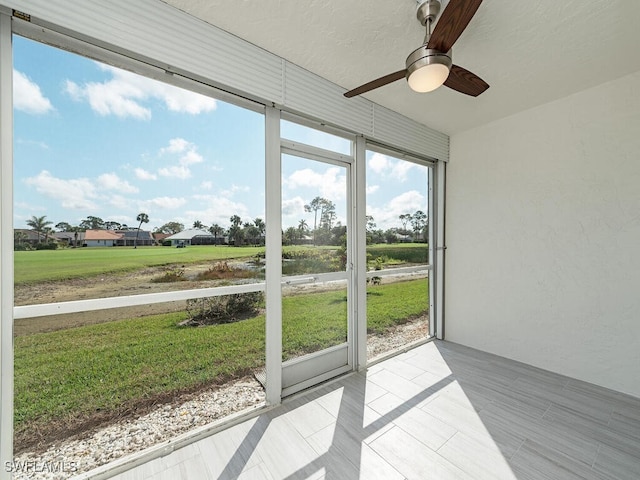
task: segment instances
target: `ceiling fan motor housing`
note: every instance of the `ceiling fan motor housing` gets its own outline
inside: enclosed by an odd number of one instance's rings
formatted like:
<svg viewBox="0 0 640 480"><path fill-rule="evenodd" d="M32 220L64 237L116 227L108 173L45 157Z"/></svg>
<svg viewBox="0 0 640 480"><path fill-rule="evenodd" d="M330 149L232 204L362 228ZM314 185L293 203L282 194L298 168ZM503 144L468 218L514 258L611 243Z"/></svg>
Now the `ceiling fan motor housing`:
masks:
<svg viewBox="0 0 640 480"><path fill-rule="evenodd" d="M423 26L426 26L429 21L433 22L439 13L441 8L441 4L439 0L425 0L420 2L419 0L416 15L418 19Z"/></svg>
<svg viewBox="0 0 640 480"><path fill-rule="evenodd" d="M422 45L411 53L406 60L406 77L409 82L413 73L422 68L431 65L440 65L450 71L452 64L451 51L444 53L434 49L428 49L426 45Z"/></svg>

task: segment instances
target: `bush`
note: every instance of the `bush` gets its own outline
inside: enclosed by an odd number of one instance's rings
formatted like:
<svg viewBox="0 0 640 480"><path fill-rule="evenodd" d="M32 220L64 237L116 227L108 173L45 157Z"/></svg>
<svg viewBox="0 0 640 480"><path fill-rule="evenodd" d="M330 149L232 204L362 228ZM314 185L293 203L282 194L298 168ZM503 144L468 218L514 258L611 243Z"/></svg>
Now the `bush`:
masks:
<svg viewBox="0 0 640 480"><path fill-rule="evenodd" d="M382 257L387 264L391 260L409 263L427 263L428 259L428 245L422 243L420 247L411 246L411 247L396 246L392 247L367 247L367 252L371 254L373 258Z"/></svg>
<svg viewBox="0 0 640 480"><path fill-rule="evenodd" d="M162 276L151 279L152 283L167 283L183 281L188 280L184 276L185 272L184 269L178 268L174 268L165 272Z"/></svg>
<svg viewBox="0 0 640 480"><path fill-rule="evenodd" d="M264 296L263 292L248 292L250 293L233 294L214 297L187 300L187 312L190 318L179 325L200 326L230 323L249 318L258 313L260 307L264 301Z"/></svg>
<svg viewBox="0 0 640 480"><path fill-rule="evenodd" d="M47 243L40 243L36 244L35 249L38 250L56 250L58 246L57 243L51 242Z"/></svg>
<svg viewBox="0 0 640 480"><path fill-rule="evenodd" d="M250 278L254 276L254 273L250 270L229 266L226 261L220 261L215 264L205 271L198 274L196 278L198 280L215 280L239 278Z"/></svg>
<svg viewBox="0 0 640 480"><path fill-rule="evenodd" d="M341 271L343 268L341 264L341 255L337 250L313 249L283 251L283 264L282 269L284 275L293 275Z"/></svg>

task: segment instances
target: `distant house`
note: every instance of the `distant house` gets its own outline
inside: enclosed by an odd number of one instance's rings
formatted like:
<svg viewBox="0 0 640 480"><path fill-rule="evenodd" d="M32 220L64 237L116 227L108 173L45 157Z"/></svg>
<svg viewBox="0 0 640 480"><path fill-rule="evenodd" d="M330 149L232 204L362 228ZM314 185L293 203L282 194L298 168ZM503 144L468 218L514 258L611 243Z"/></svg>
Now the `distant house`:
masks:
<svg viewBox="0 0 640 480"><path fill-rule="evenodd" d="M167 237L166 236L165 241L171 241L171 246L186 245L216 245L216 238L208 231L197 229L189 229Z"/></svg>
<svg viewBox="0 0 640 480"><path fill-rule="evenodd" d="M117 230L116 233L122 235L121 242L117 244L120 246L132 246L136 245L141 246L150 246L155 245L155 241L153 236L151 232L147 231L140 230L139 232L136 230ZM137 236L137 243L136 242L136 234Z"/></svg>
<svg viewBox="0 0 640 480"><path fill-rule="evenodd" d="M84 236L83 246L90 247L97 247L112 246L123 245L123 237L121 234L108 230L86 230Z"/></svg>
<svg viewBox="0 0 640 480"><path fill-rule="evenodd" d="M76 241L78 246L83 245L85 232L80 231L78 232L56 232L51 235L60 243L69 246L76 246Z"/></svg>
<svg viewBox="0 0 640 480"><path fill-rule="evenodd" d="M25 244L35 245L41 243L45 241L45 236L43 233L39 234L33 230L25 229L14 229L14 242L17 244L27 245Z"/></svg>
<svg viewBox="0 0 640 480"><path fill-rule="evenodd" d="M156 233L152 233L152 236L156 243L156 244L161 245L165 239L172 235L173 234L167 233L160 233L154 232Z"/></svg>

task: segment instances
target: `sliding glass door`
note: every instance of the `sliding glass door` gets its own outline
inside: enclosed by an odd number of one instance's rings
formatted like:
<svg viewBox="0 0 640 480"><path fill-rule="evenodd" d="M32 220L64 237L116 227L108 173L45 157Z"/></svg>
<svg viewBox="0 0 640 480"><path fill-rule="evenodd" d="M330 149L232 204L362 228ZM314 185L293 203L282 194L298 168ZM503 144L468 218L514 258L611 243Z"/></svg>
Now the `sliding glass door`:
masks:
<svg viewBox="0 0 640 480"><path fill-rule="evenodd" d="M315 147L283 140L282 147L282 294L282 346L283 373L282 380L283 394L287 395L322 380L351 369L353 352L351 329L351 266L350 197L351 157Z"/></svg>

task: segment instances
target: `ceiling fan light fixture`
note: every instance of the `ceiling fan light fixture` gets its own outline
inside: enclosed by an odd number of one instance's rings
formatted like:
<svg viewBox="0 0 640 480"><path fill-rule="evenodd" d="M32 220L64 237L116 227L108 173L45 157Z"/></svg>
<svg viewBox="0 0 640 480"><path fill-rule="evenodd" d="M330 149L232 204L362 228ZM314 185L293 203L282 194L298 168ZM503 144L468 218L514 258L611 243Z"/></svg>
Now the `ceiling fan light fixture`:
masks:
<svg viewBox="0 0 640 480"><path fill-rule="evenodd" d="M440 87L448 79L452 64L450 53L444 54L436 50L428 49L424 45L411 54L407 59L407 69L406 78L411 89L420 93L424 93L432 91Z"/></svg>

